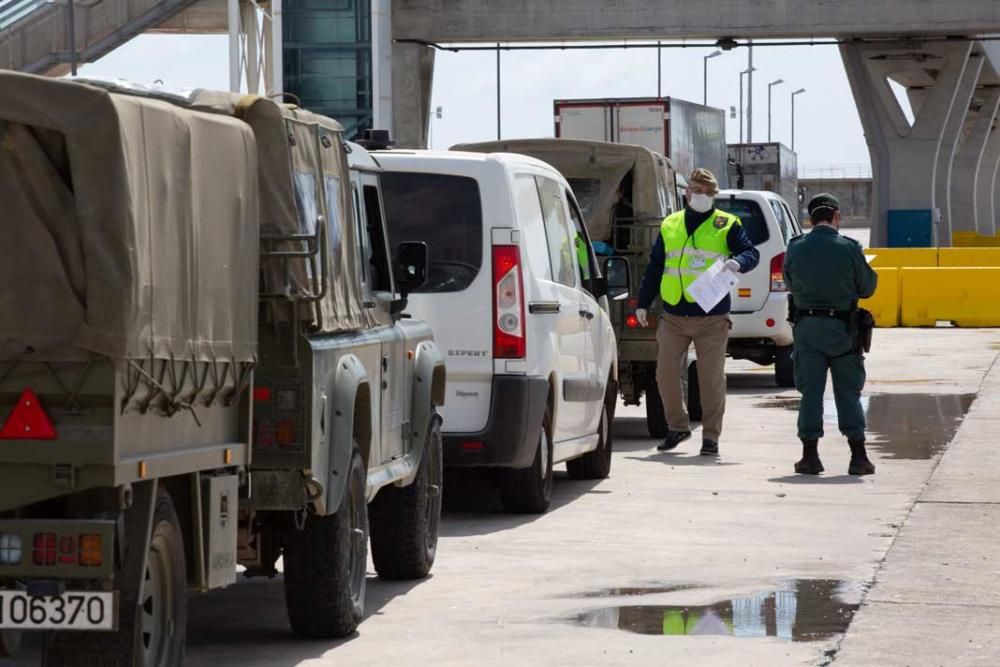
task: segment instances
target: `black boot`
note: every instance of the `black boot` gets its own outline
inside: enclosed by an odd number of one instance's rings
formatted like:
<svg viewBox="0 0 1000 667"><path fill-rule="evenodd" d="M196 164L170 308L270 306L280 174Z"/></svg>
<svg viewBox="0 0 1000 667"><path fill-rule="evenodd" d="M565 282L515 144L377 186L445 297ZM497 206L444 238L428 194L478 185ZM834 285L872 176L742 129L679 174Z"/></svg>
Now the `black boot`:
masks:
<svg viewBox="0 0 1000 667"><path fill-rule="evenodd" d="M865 447L865 443L862 439L861 441L851 441L849 444L851 451L851 457L848 470L849 474L854 475L870 475L875 473L875 465L868 459Z"/></svg>
<svg viewBox="0 0 1000 667"><path fill-rule="evenodd" d="M824 471L823 465L818 455L818 440L810 440L802 439L803 451L802 459L795 464L794 469L797 474L805 474L818 475Z"/></svg>

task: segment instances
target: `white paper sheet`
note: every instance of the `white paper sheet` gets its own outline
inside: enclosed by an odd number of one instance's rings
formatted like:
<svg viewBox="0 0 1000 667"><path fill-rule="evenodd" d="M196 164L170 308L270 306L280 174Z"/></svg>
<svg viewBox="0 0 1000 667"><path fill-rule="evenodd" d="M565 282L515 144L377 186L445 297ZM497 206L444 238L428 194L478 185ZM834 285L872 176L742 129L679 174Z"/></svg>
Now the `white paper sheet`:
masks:
<svg viewBox="0 0 1000 667"><path fill-rule="evenodd" d="M688 292L705 312L711 311L731 290L739 281L738 275L725 267L723 262L715 262L687 288Z"/></svg>
<svg viewBox="0 0 1000 667"><path fill-rule="evenodd" d="M878 256L876 255L872 255L864 254L865 258L869 265L870 265L873 260Z"/></svg>

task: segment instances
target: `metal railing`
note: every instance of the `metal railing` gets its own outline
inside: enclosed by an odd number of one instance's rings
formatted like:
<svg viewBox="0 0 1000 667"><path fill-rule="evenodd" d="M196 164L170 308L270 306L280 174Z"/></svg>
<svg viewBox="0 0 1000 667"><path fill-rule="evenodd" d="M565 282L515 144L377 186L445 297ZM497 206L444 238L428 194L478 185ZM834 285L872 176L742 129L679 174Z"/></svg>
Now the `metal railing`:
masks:
<svg viewBox="0 0 1000 667"><path fill-rule="evenodd" d="M872 170L869 164L858 163L856 164L815 164L799 165L798 172L799 179L866 179L872 177Z"/></svg>
<svg viewBox="0 0 1000 667"><path fill-rule="evenodd" d="M36 10L44 5L51 4L51 0L0 0L0 31L1 31L15 24L22 19L27 17Z"/></svg>

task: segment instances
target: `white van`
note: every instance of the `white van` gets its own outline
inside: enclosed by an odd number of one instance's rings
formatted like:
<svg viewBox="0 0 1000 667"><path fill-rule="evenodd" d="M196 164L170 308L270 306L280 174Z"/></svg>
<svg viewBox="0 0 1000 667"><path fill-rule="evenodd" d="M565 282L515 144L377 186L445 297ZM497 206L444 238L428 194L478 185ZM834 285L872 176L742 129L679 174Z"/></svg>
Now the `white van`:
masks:
<svg viewBox="0 0 1000 667"><path fill-rule="evenodd" d="M445 466L498 468L502 500L509 511L541 513L548 508L551 493L553 464L565 461L571 478L602 478L609 475L612 443L610 426L617 392L616 342L607 310L609 286L602 267L612 273L613 299L627 298L629 271L627 262L617 257L599 268L571 188L556 170L540 161L520 155L390 150L373 153L383 168L382 186L391 246L410 241L426 241L430 255L427 283L409 297L408 313L430 323L447 359L448 387L443 416Z"/></svg>

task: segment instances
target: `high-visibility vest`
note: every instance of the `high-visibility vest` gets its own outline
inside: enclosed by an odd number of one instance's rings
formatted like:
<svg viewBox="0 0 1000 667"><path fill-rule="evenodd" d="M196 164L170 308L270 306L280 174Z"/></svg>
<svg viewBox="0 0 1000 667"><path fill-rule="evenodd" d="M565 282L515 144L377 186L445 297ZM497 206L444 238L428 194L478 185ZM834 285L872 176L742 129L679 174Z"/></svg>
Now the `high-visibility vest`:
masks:
<svg viewBox="0 0 1000 667"><path fill-rule="evenodd" d="M589 254L586 247L586 243L583 236L579 234L577 234L574 241L577 261L580 267L583 279L586 280L590 278L589 261Z"/></svg>
<svg viewBox="0 0 1000 667"><path fill-rule="evenodd" d="M662 222L661 231L665 253L665 266L661 281L661 297L664 303L676 306L682 298L691 303L696 301L687 291L687 287L717 261L725 261L730 254L727 238L732 225L741 224L737 216L715 209L691 236L687 233L684 210L673 213Z"/></svg>

